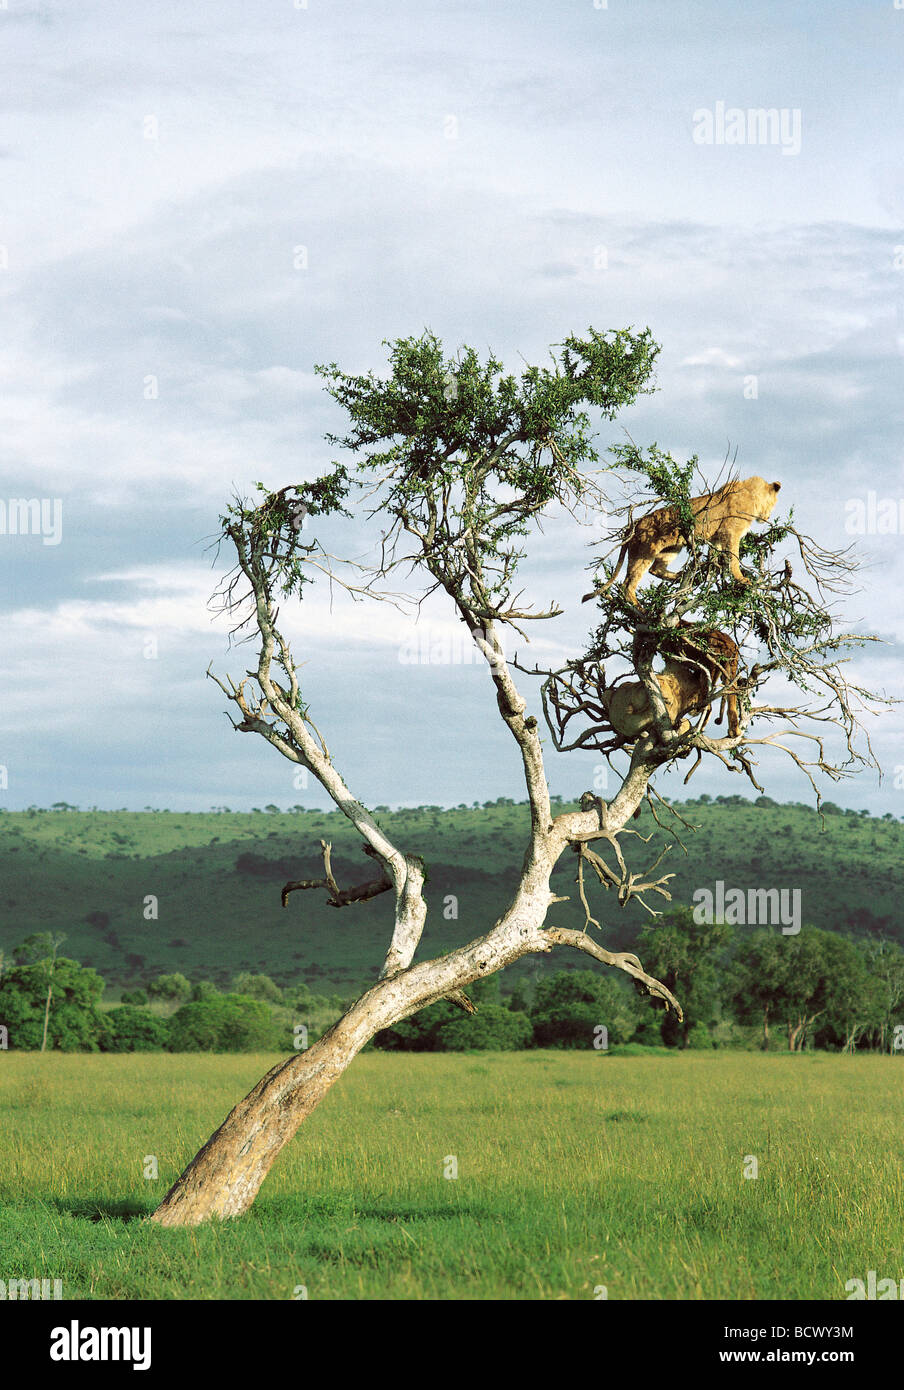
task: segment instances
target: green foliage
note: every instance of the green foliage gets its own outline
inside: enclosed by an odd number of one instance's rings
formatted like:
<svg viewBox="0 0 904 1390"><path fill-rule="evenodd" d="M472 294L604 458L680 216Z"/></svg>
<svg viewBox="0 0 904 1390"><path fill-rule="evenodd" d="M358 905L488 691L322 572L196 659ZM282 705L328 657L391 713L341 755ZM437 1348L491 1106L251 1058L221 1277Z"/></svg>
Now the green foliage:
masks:
<svg viewBox="0 0 904 1390"><path fill-rule="evenodd" d="M354 870L361 851L343 817L310 810L294 815L151 813L7 813L0 818L0 865L6 905L0 936L7 969L24 927L68 931L67 956L90 961L107 981L130 988L176 968L195 981L211 976L205 989L226 988L239 972L267 973L283 988L287 1010L284 1037L292 1038L289 1023L306 1023L314 1037L338 1016L339 1006L377 976L382 942L373 925L379 902L338 913L312 894L282 910L278 894L291 860L293 878L323 873L316 841L327 832L342 882ZM900 884L904 866L904 826L901 821L828 814L823 822L811 807L794 802L763 811L750 799L702 795L676 805L698 831L684 836L689 852L672 857L674 901L689 902L695 889L717 876L740 888L787 884L789 846L793 847L793 884L800 887L809 922L851 936L864 944L889 937L888 951L901 945ZM429 857L435 886L421 951L433 955L466 943L479 922L492 923L504 909L521 859L529 821L525 805L445 811L435 820L409 807L385 813L386 831L397 841ZM506 972L501 984L514 988L522 1013L530 1002L534 979L562 969L569 956L558 951ZM606 947L635 950L645 915L633 903L607 922ZM573 895L573 868L564 862L553 878L553 890L573 899L556 905L555 923L580 930L584 920ZM131 920L128 936L108 941L72 910L73 899L104 909L112 922ZM168 928L127 916L152 880L168 904ZM104 859L111 822L134 839L134 857L111 865ZM235 857L243 847L254 850L270 874L236 875ZM645 999L638 1000L642 1018L652 1025L634 1040L659 1041L660 1013ZM460 894L461 920L444 922L436 908L451 891ZM634 828L655 838L643 855L659 852L660 833L646 809ZM850 835L869 841L869 863L850 867ZM891 977L885 1047L891 1046L891 1025L902 1018ZM34 863L41 860L42 894L34 895ZM743 1027L761 1032L762 1016L750 1015ZM632 868L649 862L628 848ZM735 933L736 943L751 940L751 927ZM177 951L168 942L178 936L190 943ZM599 968L599 977L620 980L619 974ZM154 1010L172 1009L173 1001L159 1001ZM139 952L147 966L132 964ZM651 959L639 949L645 968Z"/></svg>
<svg viewBox="0 0 904 1390"><path fill-rule="evenodd" d="M236 975L233 981L233 991L246 997L270 1003L280 1003L283 998L283 992L270 977L264 974L255 974L246 970Z"/></svg>
<svg viewBox="0 0 904 1390"><path fill-rule="evenodd" d="M145 1008L125 1004L108 1012L104 1017L105 1028L101 1040L101 1050L111 1052L142 1052L163 1050L168 1046L170 1033L169 1021L151 1013Z"/></svg>
<svg viewBox="0 0 904 1390"><path fill-rule="evenodd" d="M148 1002L148 994L143 988L130 991L123 991L121 995L121 1003L124 1005L147 1006Z"/></svg>
<svg viewBox="0 0 904 1390"><path fill-rule="evenodd" d="M602 333L590 329L586 338L566 336L550 367L527 366L518 377L504 374L504 364L491 352L483 364L474 348L464 347L455 358L446 357L440 340L431 333L389 343L390 373L385 376L346 374L335 363L317 366L331 396L347 411L353 426L346 436L328 435L329 441L366 458L360 466L381 473L398 472L394 498L417 502L429 480L457 484L465 491L487 488L489 481L509 487L522 496L525 512L547 503L564 484L569 492L575 484L563 482L568 472L598 458L589 441L589 419L580 407L592 404L611 420L620 408L651 388L648 384L659 349L648 330ZM531 448L547 446L553 439L558 455L541 468ZM480 462L492 460L486 475Z"/></svg>
<svg viewBox="0 0 904 1390"><path fill-rule="evenodd" d="M148 993L151 998L167 1001L180 1001L187 1000L192 992L191 982L182 974L177 972L170 974L163 974L159 976L148 985Z"/></svg>
<svg viewBox="0 0 904 1390"><path fill-rule="evenodd" d="M825 960L824 1017L817 1021L820 1025L818 1042L852 1049L865 1033L873 1034L882 1023L884 1015L882 982L872 974L865 952L855 943L831 933L818 933Z"/></svg>
<svg viewBox="0 0 904 1390"><path fill-rule="evenodd" d="M878 999L875 1013L879 1044L885 1049L895 1022L904 1010L904 951L898 943L886 938L871 938L862 946L865 963L870 975L878 987Z"/></svg>
<svg viewBox="0 0 904 1390"><path fill-rule="evenodd" d="M440 1050L439 1035L443 1025L455 1021L459 1013L458 1008L447 1001L440 1001L397 1023L390 1028L378 1032L373 1039L373 1046L379 1050L398 1051L432 1052Z"/></svg>
<svg viewBox="0 0 904 1390"><path fill-rule="evenodd" d="M193 1002L203 1001L218 996L220 992L216 984L209 980L203 979L191 986L189 998Z"/></svg>
<svg viewBox="0 0 904 1390"><path fill-rule="evenodd" d="M282 993L285 1005L298 1010L303 1010L311 1006L313 1001L317 998L312 992L307 984L299 982L285 988Z"/></svg>
<svg viewBox="0 0 904 1390"><path fill-rule="evenodd" d="M778 933L764 928L742 938L737 944L725 985L727 996L736 1018L743 1023L761 1023L764 1031L762 1044L767 1045L770 1018L773 1023L781 1022L784 1016L784 993L790 958L783 948L785 941Z"/></svg>
<svg viewBox="0 0 904 1390"><path fill-rule="evenodd" d="M720 995L720 968L722 952L729 937L729 928L720 923L697 923L691 910L683 907L647 925L641 932L638 941L638 953L643 961L646 972L663 982L681 1002L685 1020L680 1024L673 1010L664 1015L661 1029L663 1042L687 1047L691 1029L698 1024L711 1024L717 1015Z"/></svg>
<svg viewBox="0 0 904 1390"><path fill-rule="evenodd" d="M655 443L642 450L631 442L612 446L609 451L618 466L642 475L658 503L674 508L679 526L688 542L693 542L694 516L691 503L694 492L694 480L700 458L695 454L683 465Z"/></svg>
<svg viewBox="0 0 904 1390"><path fill-rule="evenodd" d="M687 1034L686 1046L690 1049L704 1051L711 1050L717 1045L708 1026L702 1022L698 1022L690 1027Z"/></svg>
<svg viewBox="0 0 904 1390"><path fill-rule="evenodd" d="M8 1028L10 1048L35 1051L41 1047L48 987L52 989L46 1048L64 1051L97 1051L103 1032L103 1018L97 1006L104 989L103 979L93 970L65 957L57 957L51 974L48 962L17 965L3 975L0 985L0 1022Z"/></svg>
<svg viewBox="0 0 904 1390"><path fill-rule="evenodd" d="M505 374L503 362L490 352L484 361L468 346L450 358L434 333L389 342L389 373L348 374L335 363L316 366L328 392L349 415L349 432L326 438L356 456L358 481L373 496L372 510L390 517L389 537L399 528L420 540L418 560L433 579L463 600L474 623L502 616L522 553L517 544L537 517L554 502L570 508L593 489L584 470L598 462L585 407L594 406L608 419L648 390L658 349L648 329L602 332L589 328L586 337L568 336L550 354L550 366L527 366L519 375ZM315 481L268 494L257 509L236 504L223 519L224 530L238 548L244 567L284 593L300 593L308 577L303 566L317 542L302 548L294 518L301 503L312 512L341 511L351 483L344 464L334 463L332 472Z"/></svg>
<svg viewBox="0 0 904 1390"><path fill-rule="evenodd" d="M501 1004L501 988L500 973L496 972L474 981L468 988L467 992L474 1003L482 1009L485 1004Z"/></svg>
<svg viewBox="0 0 904 1390"><path fill-rule="evenodd" d="M426 1052L476 1050L495 1050L504 1051L523 1048L530 1045L532 1026L526 1014L513 1011L491 998L486 998L477 1005L477 1013L469 1016L447 1001L441 1001L377 1034L373 1045L380 1050ZM481 993L481 986L491 986L492 977L468 987L468 992L475 1000Z"/></svg>
<svg viewBox="0 0 904 1390"><path fill-rule="evenodd" d="M278 1048L289 1050L285 1034L274 1022L272 1012L264 1002L232 994L217 995L184 1004L170 1019L170 1050L176 1052L206 1051L221 1052L237 1052Z"/></svg>
<svg viewBox="0 0 904 1390"><path fill-rule="evenodd" d="M443 1023L437 1030L437 1051L505 1051L518 1050L529 1046L532 1036L532 1023L525 1013L512 1011L498 1003L487 1002L480 1005L477 1013L471 1017L461 1013Z"/></svg>
<svg viewBox="0 0 904 1390"><path fill-rule="evenodd" d="M869 943L865 948L836 934L805 926L799 935L786 937L764 928L737 943L728 980L732 1008L741 1021L761 1021L765 1037L769 1024L786 1030L788 1046L799 1050L810 1035L827 1047L853 1047L864 1034L886 1036L904 1001L904 953L890 943Z"/></svg>
<svg viewBox="0 0 904 1390"><path fill-rule="evenodd" d="M13 948L12 954L14 961L21 965L44 963L49 968L59 946L66 938L64 934L45 931L31 933Z"/></svg>
<svg viewBox="0 0 904 1390"><path fill-rule="evenodd" d="M516 1012L530 1013L530 995L526 986L523 982L516 985L514 989L505 1002L510 1009Z"/></svg>
<svg viewBox="0 0 904 1390"><path fill-rule="evenodd" d="M605 1026L610 1043L626 1043L634 1036L644 1008L627 985L623 986L615 976L587 970L561 971L538 981L530 1013L535 1044L540 1047L593 1049L597 1028Z"/></svg>

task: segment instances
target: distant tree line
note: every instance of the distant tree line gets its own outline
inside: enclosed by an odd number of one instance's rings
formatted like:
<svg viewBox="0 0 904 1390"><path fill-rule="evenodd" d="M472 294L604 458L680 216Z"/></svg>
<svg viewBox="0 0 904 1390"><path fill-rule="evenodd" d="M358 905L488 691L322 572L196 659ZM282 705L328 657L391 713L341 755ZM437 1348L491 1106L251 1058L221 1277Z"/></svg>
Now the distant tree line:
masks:
<svg viewBox="0 0 904 1390"><path fill-rule="evenodd" d="M0 1030L0 1045L22 1050L224 1052L289 1051L314 1039L343 1011L343 997L314 994L303 982L283 990L267 976L243 972L235 977L231 991L222 992L210 981L191 982L181 973L159 975L144 988L124 992L117 1007L105 1007L101 1004L105 983L94 969L53 952L56 943L46 932L31 935L13 951L11 964L0 963Z"/></svg>
<svg viewBox="0 0 904 1390"><path fill-rule="evenodd" d="M676 806L692 807L696 805L755 807L762 809L802 810L814 814L813 804L797 801L779 802L766 795L752 798L736 794L710 796L704 793L683 803L677 801ZM211 806L207 813L173 812L168 808L143 807L145 813L172 815L221 814L249 815L293 815L309 813L321 816L342 815L335 807L306 806L299 804L283 807L270 803L261 808L255 806L248 811L234 811L227 806ZM431 813L438 814L453 810L463 811L528 806L527 801L501 796L494 799L464 803L447 807L429 804L395 807L396 812L407 814ZM890 810L875 818L868 809L841 808L832 801L820 802L819 814L831 816L843 816L856 819L880 819L886 822L896 821L895 815ZM32 818L41 814L66 812L81 813L81 807L59 800L48 807L29 805L22 813ZM552 793L550 799L555 806L577 805L577 800ZM126 807L100 812L98 806L90 806L86 811L97 814L133 814ZM389 805L382 804L374 807L374 811L381 814L394 813ZM0 815L7 814L7 809L0 805Z"/></svg>
<svg viewBox="0 0 904 1390"><path fill-rule="evenodd" d="M749 929L697 922L688 908L648 923L636 946L645 967L681 998L685 1016L680 1024L615 974L578 969L517 981L512 992L503 998L498 976L476 983L471 990L478 1012L470 1017L443 1000L376 1036L375 1048L399 1051L517 1050L533 1047L609 1050L613 1047L717 1048L904 1052L904 949L884 937L859 940L810 927L788 936L773 928ZM224 993L208 980L192 982L180 973L159 975L144 988L124 992L118 1006L103 1006L104 981L96 971L58 953L62 938L39 932L25 940L5 966L0 956L0 1046L23 1050L223 1052L290 1051L317 1039L344 1010L343 996L314 994L304 982L283 988L266 975L241 972Z"/></svg>

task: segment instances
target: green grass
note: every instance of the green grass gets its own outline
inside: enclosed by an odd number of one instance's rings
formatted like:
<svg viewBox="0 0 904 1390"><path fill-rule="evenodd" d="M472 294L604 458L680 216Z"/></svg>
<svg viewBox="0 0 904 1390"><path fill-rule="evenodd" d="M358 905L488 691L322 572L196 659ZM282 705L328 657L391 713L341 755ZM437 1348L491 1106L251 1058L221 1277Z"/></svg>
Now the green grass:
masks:
<svg viewBox="0 0 904 1390"><path fill-rule="evenodd" d="M358 837L343 816L310 810L299 814L216 814L97 812L0 813L0 950L9 951L33 930L66 932L65 954L98 969L109 985L135 987L161 973L178 972L226 985L238 971L264 972L284 985L303 978L315 992L353 994L379 970L391 930L391 895L335 913L321 892L296 893L283 910L279 890L288 878L321 877L320 837L333 843L333 866L343 886L369 876ZM666 842L675 845L663 869L676 875L670 886L675 904L689 903L695 890L721 879L730 887L799 887L805 923L843 932L888 934L904 942L899 886L904 865L904 823L829 814L823 824L813 810L794 804L763 808L747 805L690 805L684 810L696 833L669 824L665 834L646 812L634 828L654 837L649 847L633 841L625 846L632 868L648 865ZM510 900L521 866L530 825L526 805L476 810L380 812L378 819L400 847L424 856L428 865L427 899L430 907L420 958L448 951L486 932ZM634 903L624 909L594 890L610 949L630 948L648 916ZM556 906L555 923L566 928L584 925L575 894L573 856L566 855L555 872L555 891L571 899ZM568 965L559 953L516 964L509 978ZM159 898L160 919L145 919L141 907L148 893ZM458 918L448 920L441 909L449 894L458 901ZM686 856L675 841L676 827L688 848Z"/></svg>
<svg viewBox="0 0 904 1390"><path fill-rule="evenodd" d="M241 1220L190 1230L163 1230L140 1221L218 1122L275 1059L249 1056L2 1054L0 1068L0 1278L63 1278L65 1298L289 1299L302 1283L312 1299L591 1299L600 1284L612 1299L844 1299L844 1281L876 1268L881 1278L904 1275L904 1171L899 1161L904 1101L900 1058L732 1054L631 1057L536 1052L527 1054L363 1055L283 1151L252 1212ZM150 1153L159 1159L159 1181L145 1181L141 1162ZM758 1179L743 1178L745 1155L759 1159ZM458 1160L457 1181L442 1176L447 1155Z"/></svg>

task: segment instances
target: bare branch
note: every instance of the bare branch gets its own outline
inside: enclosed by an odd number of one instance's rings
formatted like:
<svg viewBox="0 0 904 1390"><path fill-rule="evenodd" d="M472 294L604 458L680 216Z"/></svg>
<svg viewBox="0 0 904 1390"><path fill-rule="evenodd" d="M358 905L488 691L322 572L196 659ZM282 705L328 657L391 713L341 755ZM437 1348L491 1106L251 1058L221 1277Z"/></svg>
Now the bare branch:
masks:
<svg viewBox="0 0 904 1390"><path fill-rule="evenodd" d="M320 840L324 864L324 877L316 880L300 880L286 882L281 891L281 902L283 907L288 906L288 897L290 893L299 890L323 888L327 891L327 901L330 906L340 908L350 904L369 900L393 888L393 882L384 870L379 878L345 890L340 890L332 873L330 860L331 846L328 842ZM370 845L364 845L362 851L374 858L378 858L377 852Z"/></svg>
<svg viewBox="0 0 904 1390"><path fill-rule="evenodd" d="M637 956L630 953L615 953L607 951L584 933L571 930L550 927L543 930L542 936L553 946L557 945L568 946L587 954L607 965L623 970L645 987L649 994L664 1001L667 1009L673 1009L679 1021L683 1021L683 1011L677 1000L668 988L659 981L645 973Z"/></svg>

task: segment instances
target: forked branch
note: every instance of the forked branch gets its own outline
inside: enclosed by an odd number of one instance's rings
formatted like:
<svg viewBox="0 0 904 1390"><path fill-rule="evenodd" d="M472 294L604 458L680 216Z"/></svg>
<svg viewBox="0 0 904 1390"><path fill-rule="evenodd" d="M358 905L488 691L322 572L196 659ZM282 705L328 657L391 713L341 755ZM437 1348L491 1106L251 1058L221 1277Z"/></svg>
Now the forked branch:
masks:
<svg viewBox="0 0 904 1390"><path fill-rule="evenodd" d="M327 905L338 908L354 903L366 901L393 888L392 881L384 869L379 878L345 890L340 890L331 869L331 844L321 839L324 867L324 877L320 879L288 881L281 890L282 907L287 907L289 894L295 891L322 888L327 890ZM373 858L380 859L376 852L370 845L363 845L363 852Z"/></svg>

